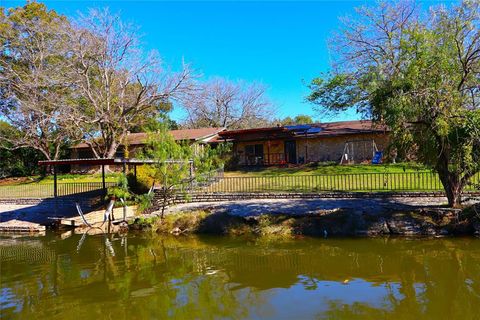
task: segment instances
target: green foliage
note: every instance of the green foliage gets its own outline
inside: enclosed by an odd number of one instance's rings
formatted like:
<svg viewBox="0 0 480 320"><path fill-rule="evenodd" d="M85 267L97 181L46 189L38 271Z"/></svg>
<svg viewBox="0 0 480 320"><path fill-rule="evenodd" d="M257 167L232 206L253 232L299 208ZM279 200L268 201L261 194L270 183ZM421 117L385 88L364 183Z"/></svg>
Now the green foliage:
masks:
<svg viewBox="0 0 480 320"><path fill-rule="evenodd" d="M43 160L44 158L39 152L32 148L24 148L14 149L12 144L6 141L0 140L0 177L21 176L28 176L40 173L40 170L37 164L38 160ZM0 120L0 137L6 137L9 139L18 139L19 132L6 122Z"/></svg>
<svg viewBox="0 0 480 320"><path fill-rule="evenodd" d="M225 163L230 159L231 153L232 143L221 143L214 148L209 145L202 145L199 153L193 157L195 169L196 174L200 174L207 173L220 168L223 168Z"/></svg>
<svg viewBox="0 0 480 320"><path fill-rule="evenodd" d="M56 159L60 157L62 150L65 146L75 135L66 124L67 112L73 93L66 68L70 58L71 52L66 44L68 23L66 17L59 15L53 10L48 10L44 4L34 1L4 12L4 8L0 8L0 117L16 128L7 132L0 132L0 140L7 141L16 148L31 148L40 152L48 159Z"/></svg>
<svg viewBox="0 0 480 320"><path fill-rule="evenodd" d="M152 206L152 202L154 197L154 193L153 192L151 193L146 193L139 195L138 194L135 198L137 205L137 211L141 213L148 209Z"/></svg>
<svg viewBox="0 0 480 320"><path fill-rule="evenodd" d="M128 200L132 197L132 195L129 190L127 177L124 175L120 175L117 182L117 186L111 187L108 188L107 193L107 198L112 198Z"/></svg>
<svg viewBox="0 0 480 320"><path fill-rule="evenodd" d="M314 121L311 116L307 115L298 115L293 118L289 117L289 116L283 119L281 119L273 121L275 125L276 124L287 125L306 124L310 124L314 123Z"/></svg>
<svg viewBox="0 0 480 320"><path fill-rule="evenodd" d="M155 112L148 116L143 123L133 126L130 131L131 133L144 132L154 132L162 129L162 126L166 126L170 130L178 130L179 126L177 122L173 120L168 116L167 112L171 111L171 106L169 102L162 108L155 110Z"/></svg>

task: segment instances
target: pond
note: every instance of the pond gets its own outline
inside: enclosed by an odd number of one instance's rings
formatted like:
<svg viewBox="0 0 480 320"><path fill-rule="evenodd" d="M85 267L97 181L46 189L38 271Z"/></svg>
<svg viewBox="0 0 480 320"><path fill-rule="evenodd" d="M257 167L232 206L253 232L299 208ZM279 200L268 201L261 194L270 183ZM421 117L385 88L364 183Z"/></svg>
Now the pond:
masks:
<svg viewBox="0 0 480 320"><path fill-rule="evenodd" d="M1 238L0 314L2 319L163 319L167 318L180 319L377 319L381 318L410 319L477 319L480 303L480 240L473 238L417 239L387 238L265 240L222 237L164 237L141 234L115 235L64 235L48 233L43 237Z"/></svg>

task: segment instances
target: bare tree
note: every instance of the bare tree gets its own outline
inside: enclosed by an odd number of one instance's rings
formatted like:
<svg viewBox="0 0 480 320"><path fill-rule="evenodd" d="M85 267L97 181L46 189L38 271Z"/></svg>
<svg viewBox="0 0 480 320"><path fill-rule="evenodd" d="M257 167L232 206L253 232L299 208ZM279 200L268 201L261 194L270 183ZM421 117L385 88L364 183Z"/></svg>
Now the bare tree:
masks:
<svg viewBox="0 0 480 320"><path fill-rule="evenodd" d="M141 48L137 28L131 25L122 23L118 15L113 15L107 10L90 10L88 15L80 17L72 34L73 66L73 77L78 88L78 107L70 114L84 133L83 139L91 148L97 158L112 158L130 129L143 123L156 113L168 111L170 99L177 99L193 90L192 73L188 66L184 64L182 72L174 73L163 69L160 58L154 52L146 56Z"/></svg>
<svg viewBox="0 0 480 320"><path fill-rule="evenodd" d="M210 126L214 127L239 128L257 127L268 123L272 115L272 105L266 96L266 88L258 83L246 84L243 82L232 82L221 78L217 78L199 85L199 89L195 94L186 96L181 102L188 115L186 121L186 125L190 127L203 127Z"/></svg>
<svg viewBox="0 0 480 320"><path fill-rule="evenodd" d="M10 11L7 15L0 14L0 41L1 45L0 54L0 114L15 130L15 134L0 133L0 141L4 142L3 147L13 149L28 147L34 148L42 153L46 159L59 159L61 148L75 134L66 116L68 106L71 100L72 88L65 71L68 64L69 53L67 48L65 35L62 30L68 29L69 25L67 20L53 11L48 11L43 4L33 2Z"/></svg>

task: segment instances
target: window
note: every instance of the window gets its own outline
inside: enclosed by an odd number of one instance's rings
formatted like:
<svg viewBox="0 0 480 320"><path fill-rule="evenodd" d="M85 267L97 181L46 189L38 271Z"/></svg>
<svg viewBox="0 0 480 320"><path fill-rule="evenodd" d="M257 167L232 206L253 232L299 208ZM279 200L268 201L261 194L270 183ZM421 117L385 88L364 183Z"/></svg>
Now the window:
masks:
<svg viewBox="0 0 480 320"><path fill-rule="evenodd" d="M246 145L245 148L246 161L248 165L262 164L263 160L263 144L256 144L254 145Z"/></svg>

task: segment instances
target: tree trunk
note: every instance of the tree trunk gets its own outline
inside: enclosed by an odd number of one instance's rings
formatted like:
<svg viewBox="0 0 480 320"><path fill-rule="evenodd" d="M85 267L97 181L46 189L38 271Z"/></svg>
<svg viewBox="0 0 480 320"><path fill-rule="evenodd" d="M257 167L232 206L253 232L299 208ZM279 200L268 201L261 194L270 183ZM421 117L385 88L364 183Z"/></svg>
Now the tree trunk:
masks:
<svg viewBox="0 0 480 320"><path fill-rule="evenodd" d="M442 171L438 170L439 177L441 181L447 196L448 202L449 207L455 208L461 206L461 199L463 191L463 184L461 180L460 175L455 173L450 172L447 170Z"/></svg>

